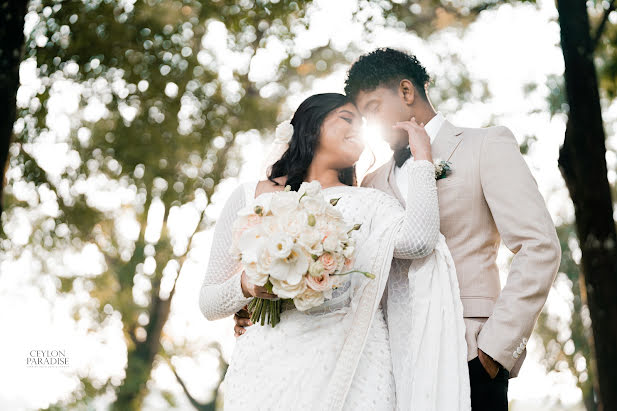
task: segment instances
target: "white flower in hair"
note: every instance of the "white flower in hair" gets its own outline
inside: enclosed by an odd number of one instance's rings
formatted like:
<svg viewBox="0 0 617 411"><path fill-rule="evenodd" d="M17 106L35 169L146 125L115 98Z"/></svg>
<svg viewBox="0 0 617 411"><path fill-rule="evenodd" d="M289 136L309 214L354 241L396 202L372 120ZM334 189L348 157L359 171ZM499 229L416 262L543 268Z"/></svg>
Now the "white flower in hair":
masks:
<svg viewBox="0 0 617 411"><path fill-rule="evenodd" d="M275 135L275 143L289 143L293 134L294 129L292 125L289 120L285 120L279 124L276 128Z"/></svg>

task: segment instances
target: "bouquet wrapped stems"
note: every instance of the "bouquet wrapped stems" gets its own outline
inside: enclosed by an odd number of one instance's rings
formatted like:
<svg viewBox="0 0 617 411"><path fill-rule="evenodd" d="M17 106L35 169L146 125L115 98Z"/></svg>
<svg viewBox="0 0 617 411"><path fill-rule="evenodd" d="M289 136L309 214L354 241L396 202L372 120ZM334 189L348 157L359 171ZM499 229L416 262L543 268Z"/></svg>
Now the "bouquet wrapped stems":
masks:
<svg viewBox="0 0 617 411"><path fill-rule="evenodd" d="M282 310L282 300L280 299L275 300L269 299L259 298L255 297L248 304L248 308L251 315L250 319L255 325L258 321L262 326L267 323L273 327L280 322L280 314Z"/></svg>

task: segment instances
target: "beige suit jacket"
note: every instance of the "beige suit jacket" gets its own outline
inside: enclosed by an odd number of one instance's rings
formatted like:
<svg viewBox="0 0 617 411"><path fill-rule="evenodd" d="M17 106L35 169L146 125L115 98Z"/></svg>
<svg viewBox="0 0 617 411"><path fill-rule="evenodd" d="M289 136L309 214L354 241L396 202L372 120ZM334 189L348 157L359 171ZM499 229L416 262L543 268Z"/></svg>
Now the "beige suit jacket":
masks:
<svg viewBox="0 0 617 411"><path fill-rule="evenodd" d="M557 273L561 257L561 250L554 225L533 176L520 152L518 142L507 127L469 128L456 127L446 119L432 144L432 159L450 160L453 169L446 178L437 180L440 215L440 228L445 237L456 267L467 330L468 361L476 357L478 347L505 367L510 373L511 378L516 377L526 355L526 345ZM362 186L373 187L389 193L405 204L394 177L394 160L391 160L364 178ZM514 253L506 283L502 291L496 259L501 240Z"/></svg>

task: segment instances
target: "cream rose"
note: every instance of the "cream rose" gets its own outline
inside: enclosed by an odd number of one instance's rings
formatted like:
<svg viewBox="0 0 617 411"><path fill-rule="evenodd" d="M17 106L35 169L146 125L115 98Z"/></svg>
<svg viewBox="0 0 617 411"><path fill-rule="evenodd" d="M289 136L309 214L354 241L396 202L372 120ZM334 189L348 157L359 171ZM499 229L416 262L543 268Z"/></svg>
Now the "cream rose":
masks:
<svg viewBox="0 0 617 411"><path fill-rule="evenodd" d="M286 214L281 217L281 225L285 226L285 231L290 235L294 237L298 237L308 226L308 213L303 210L298 210L297 212Z"/></svg>
<svg viewBox="0 0 617 411"><path fill-rule="evenodd" d="M323 266L325 273L329 274L333 273L336 269L338 265L336 258L331 254L329 253L325 253L320 256L318 260Z"/></svg>
<svg viewBox="0 0 617 411"><path fill-rule="evenodd" d="M308 287L304 292L296 296L293 300L296 307L299 311L304 311L322 304L324 301L324 297L323 293L314 290Z"/></svg>
<svg viewBox="0 0 617 411"><path fill-rule="evenodd" d="M271 212L275 215L280 215L292 212L296 210L298 206L298 202L299 198L298 193L293 191L278 191L273 194L270 203L270 208Z"/></svg>
<svg viewBox="0 0 617 411"><path fill-rule="evenodd" d="M308 270L309 276L306 277L318 277L322 276L325 270L323 264L318 260L312 262L309 267L309 272Z"/></svg>
<svg viewBox="0 0 617 411"><path fill-rule="evenodd" d="M340 249L340 242L336 235L328 235L323 241L323 247L325 251L330 252L338 252Z"/></svg>
<svg viewBox="0 0 617 411"><path fill-rule="evenodd" d="M322 245L320 241L322 237L319 231L315 229L310 227L306 227L298 236L297 243L304 247L310 254L314 254L318 255L322 253L323 249Z"/></svg>
<svg viewBox="0 0 617 411"><path fill-rule="evenodd" d="M310 275L306 277L307 286L316 291L323 292L331 289L330 276L326 273L324 273L320 276L314 276Z"/></svg>
<svg viewBox="0 0 617 411"><path fill-rule="evenodd" d="M259 254L257 260L257 269L261 272L262 272L266 273L270 271L270 269L273 259L268 250L264 247L260 253Z"/></svg>
<svg viewBox="0 0 617 411"><path fill-rule="evenodd" d="M343 214L334 206L328 203L325 209L325 213L328 218L333 219L339 221L339 220L343 221Z"/></svg>
<svg viewBox="0 0 617 411"><path fill-rule="evenodd" d="M263 286L267 283L269 276L268 274L258 270L252 269L249 266L245 267L245 271L248 279L251 283L259 286Z"/></svg>
<svg viewBox="0 0 617 411"><path fill-rule="evenodd" d="M325 213L327 204L323 197L324 196L316 196L314 197L303 197L301 200L302 205L307 212L316 216L321 215Z"/></svg>
<svg viewBox="0 0 617 411"><path fill-rule="evenodd" d="M310 182L303 182L300 186L298 192L301 196L304 194L309 197L318 195L320 193L321 189L321 185L319 181L318 180L314 180Z"/></svg>
<svg viewBox="0 0 617 411"><path fill-rule="evenodd" d="M281 223L280 219L274 216L271 215L263 217L262 222L260 226L264 235L271 235L279 232L284 231L284 227Z"/></svg>
<svg viewBox="0 0 617 411"><path fill-rule="evenodd" d="M273 286L272 289L274 294L281 298L293 298L304 292L307 288L306 282L303 278L296 284L291 284L286 281L282 281L272 277L269 278Z"/></svg>

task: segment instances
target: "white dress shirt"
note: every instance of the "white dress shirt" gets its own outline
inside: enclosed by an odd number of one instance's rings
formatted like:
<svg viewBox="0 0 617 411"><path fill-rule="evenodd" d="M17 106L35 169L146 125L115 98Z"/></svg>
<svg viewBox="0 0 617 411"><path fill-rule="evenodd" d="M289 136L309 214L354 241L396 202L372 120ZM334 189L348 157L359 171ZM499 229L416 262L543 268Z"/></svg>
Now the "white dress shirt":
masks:
<svg viewBox="0 0 617 411"><path fill-rule="evenodd" d="M396 183L404 199L407 200L407 187L408 179L406 167L409 166L410 162L415 160L412 155L401 167L394 166L394 175ZM429 121L424 127L430 139L431 144L432 144L443 124L446 118L438 111L435 116L429 120Z"/></svg>

